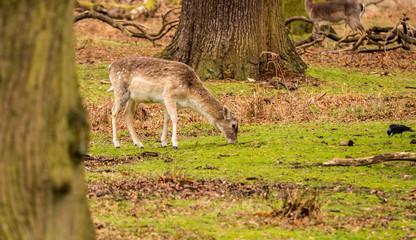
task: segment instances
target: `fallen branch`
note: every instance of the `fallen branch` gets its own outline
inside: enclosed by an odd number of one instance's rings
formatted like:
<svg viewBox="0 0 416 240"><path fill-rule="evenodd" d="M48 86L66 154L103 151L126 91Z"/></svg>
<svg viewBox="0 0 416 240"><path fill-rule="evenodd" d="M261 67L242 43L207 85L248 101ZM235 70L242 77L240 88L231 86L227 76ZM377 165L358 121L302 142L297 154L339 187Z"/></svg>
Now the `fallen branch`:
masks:
<svg viewBox="0 0 416 240"><path fill-rule="evenodd" d="M402 48L402 44L400 44L395 46L390 47L386 47L377 49L366 49L358 50L357 53L365 53L382 52L394 50L400 48Z"/></svg>
<svg viewBox="0 0 416 240"><path fill-rule="evenodd" d="M314 22L310 19L304 16L295 16L291 17L285 20L285 25L287 25L291 23L291 22L298 21L302 21L307 22L313 24Z"/></svg>
<svg viewBox="0 0 416 240"><path fill-rule="evenodd" d="M376 5L375 6L380 3L384 1L385 0L379 0L371 2L370 2L364 5L367 7L372 5Z"/></svg>
<svg viewBox="0 0 416 240"><path fill-rule="evenodd" d="M108 24L113 27L120 30L123 34L129 37L144 38L150 40L155 46L155 41L160 39L168 33L172 29L177 26L179 20L167 21L166 20L167 15L177 9L170 9L167 13L163 15L162 20L163 25L157 33L148 33L145 29L145 27L139 24L130 21L116 20L108 16L98 12L94 11L87 11L80 13L75 16L74 23L88 18L97 19L103 22ZM126 27L134 28L133 30Z"/></svg>
<svg viewBox="0 0 416 240"><path fill-rule="evenodd" d="M407 22L409 19L405 14L396 25L395 27L379 27L375 26L368 29L362 34L357 36L357 33L346 36L342 38L333 33L317 32L318 33L313 32L306 40L295 42L295 47L304 49L322 42L326 37L338 43L334 46L337 48L342 44L352 44L352 46L344 51L365 52L387 51L399 48L406 50L410 50L412 45L416 45L416 30L411 28ZM302 21L310 23L314 23L309 18L301 16L296 16L287 19L285 22L286 25L294 21ZM358 49L362 46L371 46L369 45L377 46L378 49ZM393 45L392 47L388 45Z"/></svg>
<svg viewBox="0 0 416 240"><path fill-rule="evenodd" d="M322 163L323 166L360 166L367 165L376 164L389 161L415 161L416 163L416 153L404 152L391 152L389 153L385 153L373 156L361 158L334 158L333 160L326 162Z"/></svg>

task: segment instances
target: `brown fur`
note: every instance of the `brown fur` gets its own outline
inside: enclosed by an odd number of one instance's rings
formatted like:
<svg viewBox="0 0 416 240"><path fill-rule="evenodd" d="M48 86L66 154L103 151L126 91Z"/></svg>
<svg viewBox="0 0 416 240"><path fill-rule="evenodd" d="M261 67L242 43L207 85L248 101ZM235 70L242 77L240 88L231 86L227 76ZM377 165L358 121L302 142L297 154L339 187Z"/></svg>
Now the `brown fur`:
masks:
<svg viewBox="0 0 416 240"><path fill-rule="evenodd" d="M319 31L320 26L326 26L326 31L329 30L329 25L345 23L349 25L351 29L355 32L358 30L362 32L365 30L361 23L360 19L365 10L364 4L359 3L355 0L341 0L334 2L316 2L315 4L313 0L305 0L305 9L308 14L310 19L314 21L314 25L315 31Z"/></svg>
<svg viewBox="0 0 416 240"><path fill-rule="evenodd" d="M178 120L177 113L177 108L189 107L207 118L211 124L217 126L230 143L237 142L238 119L227 109L220 104L203 84L193 70L185 64L179 62L147 57L127 57L116 61L110 65L109 69L112 86L110 89L114 89L115 99L113 110L113 141L115 146L119 147L117 136L116 123L117 116L121 109L127 104L125 114L126 122L135 144L140 147L143 147L135 132L132 122L132 113L135 109L136 103L161 103L165 105L165 116L164 127L161 139L163 148L166 146L167 123L171 118L173 127L172 140L173 147L177 147L176 125Z"/></svg>

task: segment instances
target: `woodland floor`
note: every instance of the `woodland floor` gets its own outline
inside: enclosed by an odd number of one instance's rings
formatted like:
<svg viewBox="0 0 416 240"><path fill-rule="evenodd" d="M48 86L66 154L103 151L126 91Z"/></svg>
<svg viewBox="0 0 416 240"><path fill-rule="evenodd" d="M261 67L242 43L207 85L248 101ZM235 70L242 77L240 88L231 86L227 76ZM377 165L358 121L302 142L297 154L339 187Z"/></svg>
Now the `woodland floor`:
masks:
<svg viewBox="0 0 416 240"><path fill-rule="evenodd" d="M242 123L240 143L236 146L227 146L217 130L210 127L203 118L189 111L180 112L180 151L158 148L157 140L161 131L162 122L161 105L145 105L136 115L136 127L146 146L145 151L132 147L124 122L120 123L122 145L128 145L117 151L112 148L110 130L111 94L104 91L109 87L106 68L111 61L130 55L152 56L170 42L173 32L164 38L155 46L144 40L129 39L116 30L94 20L86 20L75 24L75 48L81 92L89 117L91 129L91 149L84 162L91 209L99 239L335 239L414 239L416 228L416 164L407 162L388 163L373 167L325 168L319 164L333 156L360 156L391 151L416 151L416 146L408 143L416 136L409 134L393 138L386 138L385 129L391 121L415 126L416 106L416 48L409 51L399 50L375 53L330 53L321 48L310 48L300 56L311 68L306 76L284 72L284 85L271 78L274 74L265 74L259 82L237 82L231 79L221 80L210 80L205 83L218 99L237 113ZM359 143L353 148L339 147L338 142L347 138ZM157 26L157 20L148 20L148 26ZM402 85L396 89L396 81Z"/></svg>

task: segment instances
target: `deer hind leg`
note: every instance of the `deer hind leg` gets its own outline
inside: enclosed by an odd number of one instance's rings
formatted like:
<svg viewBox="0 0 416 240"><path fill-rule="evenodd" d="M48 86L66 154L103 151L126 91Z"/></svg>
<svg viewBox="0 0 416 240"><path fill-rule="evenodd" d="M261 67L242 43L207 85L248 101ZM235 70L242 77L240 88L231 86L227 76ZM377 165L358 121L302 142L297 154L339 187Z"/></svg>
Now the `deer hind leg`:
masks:
<svg viewBox="0 0 416 240"><path fill-rule="evenodd" d="M172 121L172 146L175 150L176 149L178 148L177 131L177 127L178 117L176 103L175 99L169 97L167 100L165 97L165 106L166 110L170 117Z"/></svg>
<svg viewBox="0 0 416 240"><path fill-rule="evenodd" d="M166 140L168 124L170 119L170 117L166 107L165 106L164 113L164 122L162 134L161 139L161 146L163 147L167 147L167 143Z"/></svg>
<svg viewBox="0 0 416 240"><path fill-rule="evenodd" d="M127 104L125 111L125 118L126 124L131 135L134 143L137 147L142 148L144 147L137 135L136 131L134 127L133 120L133 116L135 112L137 105L134 101L130 99Z"/></svg>
<svg viewBox="0 0 416 240"><path fill-rule="evenodd" d="M331 26L329 25L325 25L324 28L324 32L327 34L331 33L330 32ZM324 45L326 49L328 46L328 37L326 36L324 36Z"/></svg>
<svg viewBox="0 0 416 240"><path fill-rule="evenodd" d="M112 108L112 121L113 139L113 143L115 147L116 148L120 148L120 144L118 139L117 126L117 119L120 112L123 108L128 100L130 96L130 92L126 92L123 94L115 91L115 96L114 105Z"/></svg>
<svg viewBox="0 0 416 240"><path fill-rule="evenodd" d="M365 33L365 28L364 27L361 23L357 23L357 28L360 32L363 36Z"/></svg>
<svg viewBox="0 0 416 240"><path fill-rule="evenodd" d="M343 35L344 37L348 35L348 25L346 22L344 25L344 31Z"/></svg>

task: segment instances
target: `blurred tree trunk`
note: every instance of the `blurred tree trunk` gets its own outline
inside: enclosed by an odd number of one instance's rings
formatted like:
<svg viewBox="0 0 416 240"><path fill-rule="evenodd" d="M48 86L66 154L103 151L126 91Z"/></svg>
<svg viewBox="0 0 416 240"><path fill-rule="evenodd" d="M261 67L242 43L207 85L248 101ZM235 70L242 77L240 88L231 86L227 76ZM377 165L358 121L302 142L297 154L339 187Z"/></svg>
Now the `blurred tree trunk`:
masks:
<svg viewBox="0 0 416 240"><path fill-rule="evenodd" d="M284 28L284 22L281 0L213 0L209 1L201 0L182 0L182 10L179 24L173 40L163 51L155 56L183 62L194 68L202 79L214 79L231 78L242 80L249 78L258 78L260 72L265 69L266 57L260 56L263 51L268 51L276 53L280 56L278 63L295 72L302 72L307 68L298 55Z"/></svg>
<svg viewBox="0 0 416 240"><path fill-rule="evenodd" d="M88 136L88 125L77 88L72 34L73 12L74 1L37 0L37 1L23 0L0 1L0 41L1 45L0 58L0 239L94 239L95 235L87 204L82 161L87 148Z"/></svg>

